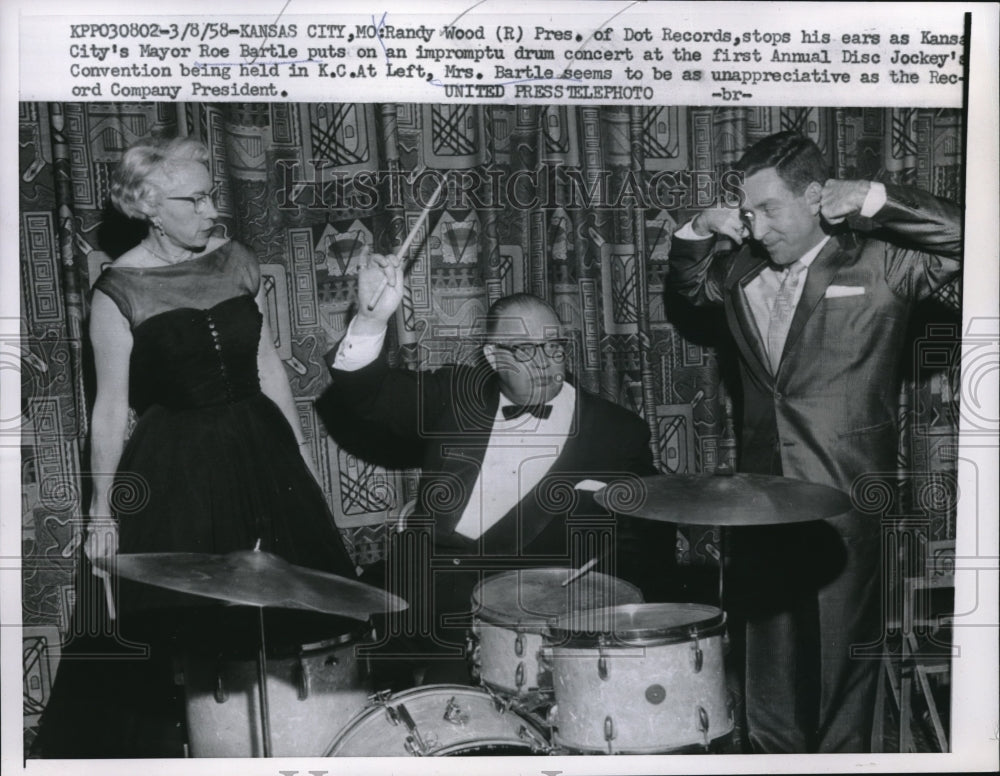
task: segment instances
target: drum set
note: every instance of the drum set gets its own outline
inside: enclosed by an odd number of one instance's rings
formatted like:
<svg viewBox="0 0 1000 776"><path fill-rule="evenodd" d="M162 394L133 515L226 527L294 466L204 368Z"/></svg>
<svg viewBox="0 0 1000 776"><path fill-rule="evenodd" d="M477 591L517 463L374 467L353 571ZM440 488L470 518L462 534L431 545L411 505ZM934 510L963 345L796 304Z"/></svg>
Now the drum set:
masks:
<svg viewBox="0 0 1000 776"><path fill-rule="evenodd" d="M437 684L397 692L376 691L362 647L375 642L370 617L406 610L405 600L358 581L295 566L268 552L250 551L216 555L181 553L120 555L100 566L121 577L235 604L254 619L256 633L239 648L188 649L178 658L179 682L184 688L189 753L196 757L343 756L434 756L670 753L708 751L732 734L734 723L725 682L726 615L723 609L723 570L720 562L719 607L693 603L645 603L639 590L623 580L592 570L593 562L579 568L531 568L506 571L486 577L473 589L467 653L471 676L479 685ZM840 490L784 478L740 474L713 477L678 475L643 478L644 497L619 498L611 485L595 493L595 500L612 512L653 520L696 525L748 526L816 520L848 512L850 499Z"/></svg>

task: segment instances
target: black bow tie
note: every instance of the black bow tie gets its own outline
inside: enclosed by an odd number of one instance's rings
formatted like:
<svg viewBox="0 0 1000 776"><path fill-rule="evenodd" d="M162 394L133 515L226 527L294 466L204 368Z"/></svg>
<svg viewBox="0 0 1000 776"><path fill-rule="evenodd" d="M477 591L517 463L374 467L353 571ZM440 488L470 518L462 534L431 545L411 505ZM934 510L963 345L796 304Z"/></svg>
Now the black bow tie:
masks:
<svg viewBox="0 0 1000 776"><path fill-rule="evenodd" d="M521 406L513 405L507 405L502 407L502 412L505 419L510 420L517 418L525 414L529 414L537 418L543 419L547 419L551 416L552 409L551 405L546 404L544 405L525 405Z"/></svg>

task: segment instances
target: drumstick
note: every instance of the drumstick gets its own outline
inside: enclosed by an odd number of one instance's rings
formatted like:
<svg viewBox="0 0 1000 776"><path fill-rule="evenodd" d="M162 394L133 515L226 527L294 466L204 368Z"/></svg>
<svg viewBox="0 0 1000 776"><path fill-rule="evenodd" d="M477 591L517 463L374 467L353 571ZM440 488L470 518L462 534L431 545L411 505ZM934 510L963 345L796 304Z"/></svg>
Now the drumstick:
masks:
<svg viewBox="0 0 1000 776"><path fill-rule="evenodd" d="M566 580L562 582L562 586L565 587L569 584L585 574L595 566L596 566L600 558L596 557L590 560L577 570L572 572Z"/></svg>
<svg viewBox="0 0 1000 776"><path fill-rule="evenodd" d="M107 571L101 571L96 574L102 579L106 602L110 620L114 621L116 618L116 611L111 588L110 575Z"/></svg>
<svg viewBox="0 0 1000 776"><path fill-rule="evenodd" d="M406 253L415 238L417 233L429 215L430 211L446 183L447 175L445 175L430 199L427 206L423 210L415 224L396 253L395 255L401 258L405 258ZM381 298L388 284L388 278L384 275L382 281L366 308L370 311L373 310Z"/></svg>

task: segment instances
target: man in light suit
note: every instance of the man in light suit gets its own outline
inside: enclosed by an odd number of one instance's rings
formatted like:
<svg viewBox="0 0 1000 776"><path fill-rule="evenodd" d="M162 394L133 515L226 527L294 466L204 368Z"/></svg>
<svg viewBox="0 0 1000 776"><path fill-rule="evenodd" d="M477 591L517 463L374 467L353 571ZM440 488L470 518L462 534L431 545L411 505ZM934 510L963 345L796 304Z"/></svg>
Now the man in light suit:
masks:
<svg viewBox="0 0 1000 776"><path fill-rule="evenodd" d="M463 650L466 623L458 614L469 612L472 589L482 577L508 569L581 564L590 557L572 558L572 530L602 520L615 539L597 569L637 584L648 600L663 600L674 579L675 527L610 516L598 508L590 495L573 489L582 480L611 481L654 474L648 424L624 408L582 391L567 379L568 344L554 310L541 299L523 293L499 300L488 312L482 364L450 366L429 372L389 368L381 354L387 323L401 300L403 272L397 257L372 255L359 274L359 310L339 346L327 356L334 382L316 405L333 438L346 449L374 463L421 468L416 509L408 524L426 526L430 539L394 542L398 546L431 546L431 557L409 563L400 595L408 599L410 622L429 622L429 632L417 637L416 650L431 657L424 682L469 681Z"/></svg>
<svg viewBox="0 0 1000 776"><path fill-rule="evenodd" d="M737 166L745 175L741 207L704 210L674 234L667 287L697 305L722 305L738 351L743 395L740 471L784 476L837 487L849 493L858 475L895 472L898 436L897 415L901 360L907 356L906 329L913 304L929 297L960 272L961 216L957 206L910 187L830 179L820 149L811 141L790 131L765 138L748 150ZM746 619L746 693L748 733L755 752L869 752L877 662L851 656L851 645L873 644L880 635L881 548L879 519L852 512L818 524L744 531L732 565L755 576L771 576L771 586L752 588L740 608ZM807 579L806 569L824 567L825 579ZM736 250L720 250L719 237L735 242ZM799 566L791 572L783 560L798 554Z"/></svg>

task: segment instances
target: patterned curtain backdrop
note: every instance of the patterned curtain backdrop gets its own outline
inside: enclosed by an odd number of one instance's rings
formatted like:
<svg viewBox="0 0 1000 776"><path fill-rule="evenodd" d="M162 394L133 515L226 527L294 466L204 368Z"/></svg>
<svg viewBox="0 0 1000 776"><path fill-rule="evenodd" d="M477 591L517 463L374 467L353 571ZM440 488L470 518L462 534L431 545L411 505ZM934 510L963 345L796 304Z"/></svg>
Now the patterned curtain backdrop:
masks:
<svg viewBox="0 0 1000 776"><path fill-rule="evenodd" d="M481 317L493 299L525 290L550 300L573 335L575 376L584 387L638 412L651 426L656 463L663 472L710 472L735 460L733 380L720 316L666 307L662 284L672 232L694 206L716 201L721 177L749 144L775 131L797 129L818 141L836 175L914 184L955 200L961 197L961 112L925 109L604 107L371 104L231 104L24 103L20 105L20 183L23 355L22 495L24 624L65 631L72 605L87 481L88 410L94 395L86 332L90 288L104 264L137 242L142 233L108 207L109 175L130 143L153 132L192 135L209 145L223 230L255 252L262 264L268 317L338 524L362 564L381 554L386 526L415 491L415 473L382 471L341 452L329 441L311 406L328 380L321 358L349 321L360 249L388 252L410 231L445 173L449 173L450 198L430 214L415 242L407 295L390 334L390 359L409 368L424 369L472 356ZM930 539L954 537L954 461L959 287L949 287L914 327L914 348L900 412L905 430L897 480L885 513L930 516ZM678 549L683 562L705 563L717 555L713 531L684 531ZM43 668L25 690L29 709L45 701ZM654 199L642 193L652 180L658 182Z"/></svg>

